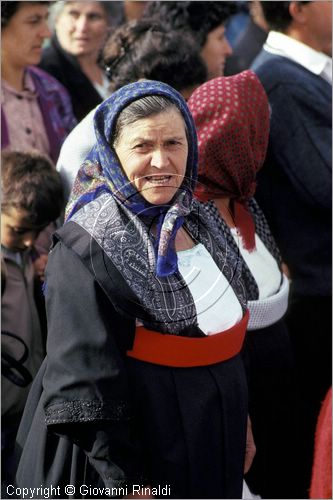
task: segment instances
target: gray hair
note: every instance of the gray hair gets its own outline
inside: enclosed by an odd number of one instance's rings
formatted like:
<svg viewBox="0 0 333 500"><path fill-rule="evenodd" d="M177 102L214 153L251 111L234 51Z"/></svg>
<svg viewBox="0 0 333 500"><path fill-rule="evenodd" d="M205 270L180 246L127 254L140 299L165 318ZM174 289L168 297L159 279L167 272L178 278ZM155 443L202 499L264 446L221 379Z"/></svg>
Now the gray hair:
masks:
<svg viewBox="0 0 333 500"><path fill-rule="evenodd" d="M111 141L111 145L115 146L119 139L124 128L129 125L139 120L161 113L171 110L175 110L183 118L181 111L174 102L164 96L152 95L150 96L146 96L133 102L121 111L117 119L115 128L112 134ZM183 119L186 135L188 139L187 125Z"/></svg>
<svg viewBox="0 0 333 500"><path fill-rule="evenodd" d="M49 24L51 29L54 30L54 26L58 17L59 17L67 2L65 1L59 0L61 1L57 1L52 4L51 3L49 14Z"/></svg>
<svg viewBox="0 0 333 500"><path fill-rule="evenodd" d="M53 2L50 7L49 24L51 30L54 31L55 27L55 24L59 16L62 12L67 3L71 3L75 0L60 0ZM106 13L108 20L109 25L112 25L111 21L112 15L110 4L112 2L104 1L99 1L96 3L100 3L104 9Z"/></svg>

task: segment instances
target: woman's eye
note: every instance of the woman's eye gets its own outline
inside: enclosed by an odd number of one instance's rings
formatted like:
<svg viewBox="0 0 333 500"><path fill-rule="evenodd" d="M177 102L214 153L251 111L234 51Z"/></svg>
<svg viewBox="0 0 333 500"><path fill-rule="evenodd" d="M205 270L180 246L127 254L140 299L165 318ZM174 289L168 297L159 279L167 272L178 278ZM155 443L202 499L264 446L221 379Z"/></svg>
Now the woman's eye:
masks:
<svg viewBox="0 0 333 500"><path fill-rule="evenodd" d="M174 146L179 146L181 143L179 141L175 140L171 140L167 142L167 146L173 147Z"/></svg>
<svg viewBox="0 0 333 500"><path fill-rule="evenodd" d="M36 16L36 17L31 18L28 20L28 24L33 25L37 25L41 20L41 18Z"/></svg>
<svg viewBox="0 0 333 500"><path fill-rule="evenodd" d="M93 14L88 15L89 22L90 21L98 21L103 19L102 15L96 13L95 15L95 13Z"/></svg>
<svg viewBox="0 0 333 500"><path fill-rule="evenodd" d="M141 151L148 148L149 146L149 145L145 143L141 143L136 145L135 144L134 149Z"/></svg>
<svg viewBox="0 0 333 500"><path fill-rule="evenodd" d="M80 13L76 11L69 11L68 14L72 19L78 19L80 15Z"/></svg>

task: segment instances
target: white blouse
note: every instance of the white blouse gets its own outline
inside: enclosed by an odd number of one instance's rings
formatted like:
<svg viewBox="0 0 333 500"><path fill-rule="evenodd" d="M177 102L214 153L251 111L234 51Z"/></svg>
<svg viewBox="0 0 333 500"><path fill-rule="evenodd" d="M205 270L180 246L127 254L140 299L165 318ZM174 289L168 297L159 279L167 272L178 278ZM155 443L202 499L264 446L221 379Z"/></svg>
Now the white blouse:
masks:
<svg viewBox="0 0 333 500"><path fill-rule="evenodd" d="M257 234L255 234L255 239L256 249L250 252L244 248L236 228L231 228L231 232L236 242L240 252L258 286L259 292L259 300L264 299L273 295L279 290L281 283L281 274L277 262L267 249Z"/></svg>
<svg viewBox="0 0 333 500"><path fill-rule="evenodd" d="M97 92L99 93L103 100L107 99L111 94L109 88L110 83L106 76L103 73L102 76L102 84L100 84L97 82L93 82L93 84Z"/></svg>
<svg viewBox="0 0 333 500"><path fill-rule="evenodd" d="M178 260L178 268L193 297L196 308L199 328L207 335L211 335L225 330L235 325L241 320L243 315L241 306L233 289L226 278L219 269L211 256L204 246L200 243L192 248L187 250L177 252Z"/></svg>

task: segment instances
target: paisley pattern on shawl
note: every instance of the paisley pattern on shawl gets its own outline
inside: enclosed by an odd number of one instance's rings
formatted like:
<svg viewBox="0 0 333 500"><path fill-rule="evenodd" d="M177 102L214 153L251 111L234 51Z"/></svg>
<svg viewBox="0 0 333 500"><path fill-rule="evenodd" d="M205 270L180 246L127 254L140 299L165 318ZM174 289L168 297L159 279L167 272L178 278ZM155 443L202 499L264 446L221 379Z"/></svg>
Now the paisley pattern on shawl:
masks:
<svg viewBox="0 0 333 500"><path fill-rule="evenodd" d="M169 276L161 277L156 276L156 257L153 244L152 236L146 223L114 198L105 193L86 205L73 216L71 221L79 225L95 240L115 266L136 296L135 309L143 312L135 316L148 328L173 335L198 336L197 316L196 307L193 297L185 281L180 273L176 272ZM242 264L226 239L225 231L216 228L215 221L209 216L203 204L193 200L192 212L185 218L184 226L191 235L193 239L203 244L211 255L222 273L226 276L244 311L246 310L246 293L242 279ZM131 312L131 304L127 304Z"/></svg>
<svg viewBox="0 0 333 500"><path fill-rule="evenodd" d="M177 257L174 247L174 242L177 231L184 222L184 217L190 213L194 187L197 176L197 142L194 122L183 97L175 90L166 84L153 81L144 81L131 84L121 88L99 106L94 117L96 143L78 173L66 211L66 221L70 220L76 212L88 203L97 198L103 193L109 193L134 214L157 220L158 235L155 246L157 276L168 276L177 271ZM188 143L188 155L185 178L176 195L169 205L158 206L149 204L129 181L124 173L117 156L110 146L111 138L114 131L119 113L133 101L149 95L158 95L166 97L173 102L180 111L186 124Z"/></svg>

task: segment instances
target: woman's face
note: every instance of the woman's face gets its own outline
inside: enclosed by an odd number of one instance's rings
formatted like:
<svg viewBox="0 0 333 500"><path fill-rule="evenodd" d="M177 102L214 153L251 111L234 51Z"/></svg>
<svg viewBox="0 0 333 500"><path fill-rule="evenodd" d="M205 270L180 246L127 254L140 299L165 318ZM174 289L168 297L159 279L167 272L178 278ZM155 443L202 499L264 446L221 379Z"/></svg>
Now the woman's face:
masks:
<svg viewBox="0 0 333 500"><path fill-rule="evenodd" d="M184 179L186 168L188 152L188 146L185 129L185 123L180 113L173 108L164 112L139 120L134 123L124 127L115 145L115 150L125 173L129 180L145 200L154 205L167 204L173 198Z"/></svg>
<svg viewBox="0 0 333 500"><path fill-rule="evenodd" d="M68 52L77 57L88 55L92 55L97 58L98 54L102 47L106 38L108 29L106 11L100 2L87 2L67 2L57 19L55 25L57 35L60 45Z"/></svg>
<svg viewBox="0 0 333 500"><path fill-rule="evenodd" d="M8 63L18 69L23 69L29 65L36 65L40 62L42 50L42 46L45 39L49 37L50 33L47 22L48 18L48 8L46 4L40 4L36 2L21 2L20 6L7 25L2 31L1 47L2 59L5 64Z"/></svg>
<svg viewBox="0 0 333 500"><path fill-rule="evenodd" d="M226 62L226 58L231 55L232 49L227 40L225 34L225 29L224 25L220 25L209 33L204 46L201 51L201 55L205 62L207 67L208 73L208 79L219 77L224 75L224 69Z"/></svg>

